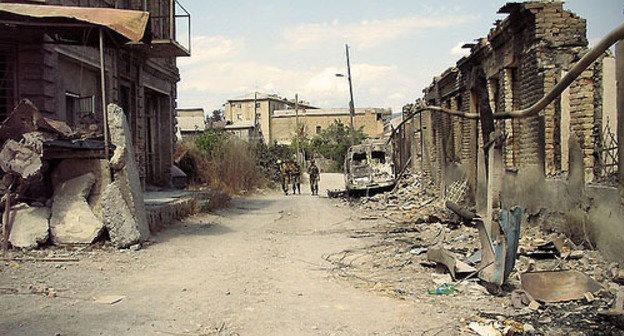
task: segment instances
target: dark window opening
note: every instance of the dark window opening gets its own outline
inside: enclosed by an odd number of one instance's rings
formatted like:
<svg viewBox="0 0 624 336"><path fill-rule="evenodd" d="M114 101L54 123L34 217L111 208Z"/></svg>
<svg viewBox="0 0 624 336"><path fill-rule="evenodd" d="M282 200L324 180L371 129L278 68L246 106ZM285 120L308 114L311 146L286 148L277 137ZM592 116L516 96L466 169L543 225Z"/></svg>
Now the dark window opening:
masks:
<svg viewBox="0 0 624 336"><path fill-rule="evenodd" d="M130 128L130 130L133 136L133 140L136 144L137 139L136 135L137 121L136 115L134 109L134 97L133 90L130 85L121 85L120 96L120 106L123 110Z"/></svg>
<svg viewBox="0 0 624 336"><path fill-rule="evenodd" d="M0 121L4 121L13 108L16 102L16 80L15 57L15 51L13 47L0 45Z"/></svg>
<svg viewBox="0 0 624 336"><path fill-rule="evenodd" d="M377 113L376 116L376 120L378 121L382 120L382 115L381 113Z"/></svg>
<svg viewBox="0 0 624 336"><path fill-rule="evenodd" d="M352 157L352 160L354 164L357 164L366 163L367 156L366 153L354 153Z"/></svg>
<svg viewBox="0 0 624 336"><path fill-rule="evenodd" d="M322 130L321 126L316 126L316 134L320 134Z"/></svg>
<svg viewBox="0 0 624 336"><path fill-rule="evenodd" d="M385 164L386 162L385 152L381 151L373 151L372 154L372 158L373 162L382 163L380 164Z"/></svg>
<svg viewBox="0 0 624 336"><path fill-rule="evenodd" d="M79 101L80 95L70 92L65 92L65 106L66 112L65 110L66 119L68 124L75 127L77 126L77 122L79 106Z"/></svg>

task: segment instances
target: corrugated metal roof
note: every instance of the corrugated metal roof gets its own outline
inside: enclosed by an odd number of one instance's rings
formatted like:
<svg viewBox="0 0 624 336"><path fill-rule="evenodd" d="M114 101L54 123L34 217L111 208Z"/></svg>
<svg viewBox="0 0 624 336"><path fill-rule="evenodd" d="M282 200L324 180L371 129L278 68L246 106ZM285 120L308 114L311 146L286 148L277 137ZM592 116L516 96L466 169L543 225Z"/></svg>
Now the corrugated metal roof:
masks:
<svg viewBox="0 0 624 336"><path fill-rule="evenodd" d="M149 12L106 8L75 7L71 6L34 5L26 4L6 4L0 4L0 12L10 13L17 15L43 19L52 18L65 18L107 27L128 39L135 42L140 41L144 36L149 18Z"/></svg>

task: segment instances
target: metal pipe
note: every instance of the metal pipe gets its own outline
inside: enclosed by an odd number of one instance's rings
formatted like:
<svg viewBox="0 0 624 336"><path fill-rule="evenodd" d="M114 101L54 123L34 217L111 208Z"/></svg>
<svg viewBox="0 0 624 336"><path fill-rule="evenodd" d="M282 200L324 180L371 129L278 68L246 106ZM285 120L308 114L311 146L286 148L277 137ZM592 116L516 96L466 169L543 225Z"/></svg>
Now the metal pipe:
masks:
<svg viewBox="0 0 624 336"><path fill-rule="evenodd" d="M108 113L106 103L106 87L105 70L104 47L104 32L103 28L99 28L99 46L100 68L101 95L102 110L103 118L104 147L105 157L107 160L110 158L109 153L109 143L108 120Z"/></svg>
<svg viewBox="0 0 624 336"><path fill-rule="evenodd" d="M494 119L524 118L536 115L562 93L580 74L611 46L619 40L624 39L624 24L622 24L608 34L593 48L575 64L572 68L561 80L555 87L537 102L528 108L521 110L499 113L494 114Z"/></svg>
<svg viewBox="0 0 624 336"><path fill-rule="evenodd" d="M537 102L528 108L521 110L517 110L493 114L493 119L504 119L525 118L536 114L543 109L562 93L565 89L571 85L573 81L607 49L618 41L624 39L624 24L622 24L608 34L593 48L583 57L573 67L561 80L555 87ZM431 106L423 104L415 109L413 113L401 122L396 129L400 128L407 120L411 119L414 115L426 110L448 114L469 119L479 119L479 114L463 112L435 106Z"/></svg>
<svg viewBox="0 0 624 336"><path fill-rule="evenodd" d="M616 65L617 87L617 111L618 155L618 160L619 180L621 185L624 185L624 41L619 41L616 46Z"/></svg>

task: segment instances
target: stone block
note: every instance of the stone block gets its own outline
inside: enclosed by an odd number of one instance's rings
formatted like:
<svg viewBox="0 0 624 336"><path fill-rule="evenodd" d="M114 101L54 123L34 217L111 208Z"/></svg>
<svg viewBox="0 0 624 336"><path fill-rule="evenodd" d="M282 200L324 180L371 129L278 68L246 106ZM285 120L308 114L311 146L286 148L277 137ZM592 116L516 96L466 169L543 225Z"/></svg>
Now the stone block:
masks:
<svg viewBox="0 0 624 336"><path fill-rule="evenodd" d="M121 190L116 182L107 185L102 194L101 205L102 212L104 219L104 224L108 231L111 242L118 248L126 248L141 241L141 237L140 224L136 219L124 198Z"/></svg>
<svg viewBox="0 0 624 336"><path fill-rule="evenodd" d="M49 226L50 210L45 207L31 207L25 204L19 204L11 208L11 230L9 240L12 246L18 248L33 249L46 242L49 237Z"/></svg>
<svg viewBox="0 0 624 336"><path fill-rule="evenodd" d="M95 215L89 206L86 199L96 179L94 173L88 173L62 183L55 189L53 198L52 213L50 220L50 232L52 241L56 244L85 244L92 243L100 234L104 226L102 222Z"/></svg>
<svg viewBox="0 0 624 336"><path fill-rule="evenodd" d="M111 183L111 177L109 165L107 160L99 159L65 159L60 162L53 171L51 175L52 186L55 190L60 184L69 180L88 173L93 173L96 178L95 182L87 199L89 205L96 216L101 220L103 219L100 208L100 202L104 188Z"/></svg>
<svg viewBox="0 0 624 336"><path fill-rule="evenodd" d="M114 176L114 181L117 185L138 226L140 234L140 241L144 241L148 239L150 234L140 179L138 166L135 160L135 155L132 140L132 136L122 108L110 103L108 107L108 118L111 143L116 146L111 163L115 167Z"/></svg>

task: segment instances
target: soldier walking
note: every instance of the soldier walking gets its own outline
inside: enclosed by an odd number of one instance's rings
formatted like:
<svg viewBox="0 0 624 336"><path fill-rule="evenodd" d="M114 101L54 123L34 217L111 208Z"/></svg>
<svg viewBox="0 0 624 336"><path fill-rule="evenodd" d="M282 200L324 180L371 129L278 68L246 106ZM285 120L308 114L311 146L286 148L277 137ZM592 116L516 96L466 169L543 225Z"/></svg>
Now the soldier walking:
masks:
<svg viewBox="0 0 624 336"><path fill-rule="evenodd" d="M283 191L285 195L288 195L288 190L290 179L290 174L287 163L280 160L277 161L277 162L280 174L280 181L282 188Z"/></svg>
<svg viewBox="0 0 624 336"><path fill-rule="evenodd" d="M300 187L300 180L301 170L299 165L295 162L294 161L291 165L292 169L291 170L291 178L293 194L297 192L299 193L297 194L301 194Z"/></svg>
<svg viewBox="0 0 624 336"><path fill-rule="evenodd" d="M315 163L315 159L312 159L309 166L308 171L310 182L310 186L312 195L318 195L318 188L319 188L318 184L320 180L320 172L318 167Z"/></svg>

